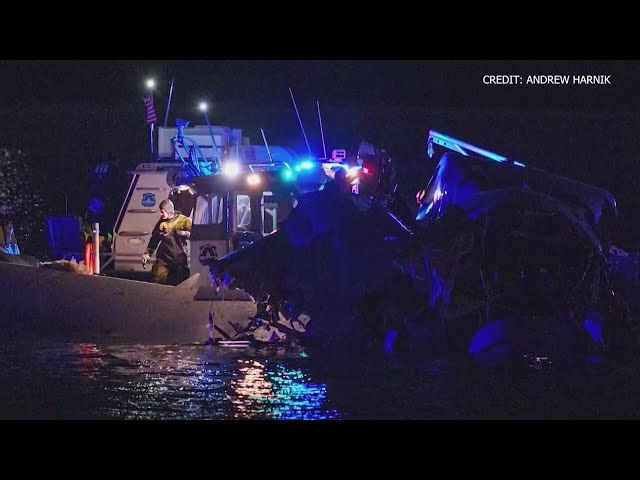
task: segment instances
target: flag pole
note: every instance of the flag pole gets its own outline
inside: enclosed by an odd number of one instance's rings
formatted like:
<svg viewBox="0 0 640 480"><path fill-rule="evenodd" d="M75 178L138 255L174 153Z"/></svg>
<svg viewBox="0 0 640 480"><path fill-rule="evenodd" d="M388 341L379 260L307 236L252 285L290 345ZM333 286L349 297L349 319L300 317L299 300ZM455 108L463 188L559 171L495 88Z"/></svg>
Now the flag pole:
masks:
<svg viewBox="0 0 640 480"><path fill-rule="evenodd" d="M147 79L146 83L151 111L153 112L153 118L150 119L148 110L147 117L147 121L150 127L150 145L151 159L154 160L154 124L156 120L155 116L155 112L153 108L153 90L156 82L152 79Z"/></svg>
<svg viewBox="0 0 640 480"><path fill-rule="evenodd" d="M154 138L153 140L154 125L152 122L150 125L150 151L152 159L153 159L154 155Z"/></svg>

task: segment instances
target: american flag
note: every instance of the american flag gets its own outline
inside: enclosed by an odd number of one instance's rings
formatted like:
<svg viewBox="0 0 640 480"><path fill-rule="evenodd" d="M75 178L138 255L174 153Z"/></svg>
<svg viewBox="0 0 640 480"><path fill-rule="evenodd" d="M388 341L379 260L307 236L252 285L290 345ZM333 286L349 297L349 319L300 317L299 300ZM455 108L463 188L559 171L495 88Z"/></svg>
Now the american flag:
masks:
<svg viewBox="0 0 640 480"><path fill-rule="evenodd" d="M146 109L146 124L153 124L157 122L157 116L154 107L153 102L153 98L151 92L144 97L144 102Z"/></svg>

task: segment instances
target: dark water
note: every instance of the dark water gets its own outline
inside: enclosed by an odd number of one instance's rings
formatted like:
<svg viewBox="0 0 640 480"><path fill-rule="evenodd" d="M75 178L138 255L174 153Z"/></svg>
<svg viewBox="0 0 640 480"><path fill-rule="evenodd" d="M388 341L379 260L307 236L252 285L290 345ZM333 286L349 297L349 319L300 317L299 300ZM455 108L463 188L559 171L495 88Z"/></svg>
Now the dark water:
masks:
<svg viewBox="0 0 640 480"><path fill-rule="evenodd" d="M640 419L640 370L636 359L594 361L586 358L560 364L549 360L531 358L516 365L498 368L444 359L401 358L379 355L366 358L345 357L288 350L229 349L200 345L150 346L146 345L106 346L91 344L9 344L0 346L0 419L409 419Z"/></svg>

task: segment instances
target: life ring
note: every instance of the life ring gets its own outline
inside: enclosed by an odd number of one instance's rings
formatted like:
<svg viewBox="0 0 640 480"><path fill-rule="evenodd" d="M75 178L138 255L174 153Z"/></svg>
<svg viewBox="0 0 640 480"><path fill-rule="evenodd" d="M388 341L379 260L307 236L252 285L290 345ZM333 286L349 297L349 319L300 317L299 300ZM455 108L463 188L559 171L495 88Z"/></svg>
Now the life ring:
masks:
<svg viewBox="0 0 640 480"><path fill-rule="evenodd" d="M83 254L86 273L91 275L95 273L94 269L95 261L95 255L93 243L91 237L88 237L86 244L85 242L84 250Z"/></svg>

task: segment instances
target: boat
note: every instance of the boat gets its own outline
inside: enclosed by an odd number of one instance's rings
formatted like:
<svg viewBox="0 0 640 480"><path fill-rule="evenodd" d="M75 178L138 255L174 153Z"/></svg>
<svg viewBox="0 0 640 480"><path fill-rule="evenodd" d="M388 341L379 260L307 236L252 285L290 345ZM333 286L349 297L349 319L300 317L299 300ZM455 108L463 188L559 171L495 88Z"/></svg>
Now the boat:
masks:
<svg viewBox="0 0 640 480"><path fill-rule="evenodd" d="M344 150L334 150L330 159L302 156L287 147L268 144L263 132L264 145L252 144L240 128L209 125L190 126L188 121L177 119L175 127L159 127L158 132L157 160L141 163L130 173L132 178L114 225L111 250L92 257L89 270L93 275L79 274L87 266L71 263L83 258L85 243L80 218L71 216L48 217L49 247L60 259L52 262L37 262L25 255L0 258L0 287L11 298L0 307L3 331L21 337L55 335L66 339L129 342L226 342L251 326L257 311L257 302L244 291L212 284L209 273L210 264L255 240L271 234L289 214L302 196L332 181L336 171L344 169ZM192 219L192 229L188 249L192 276L177 287L150 283L151 272L141 259L159 215L159 203L166 198L171 199L178 210ZM105 236L96 223L92 231L94 251L100 251L100 242Z"/></svg>
<svg viewBox="0 0 640 480"><path fill-rule="evenodd" d="M176 287L108 276L77 274L62 270L12 262L0 262L0 286L3 290L5 300L0 303L0 325L5 340L42 340L68 342L90 342L118 344L203 344L215 338L224 338L218 331L235 332L233 320L238 319L247 323L255 313L254 303L245 301L234 301L234 297L218 302L194 301L194 292L189 283ZM190 280L197 280L197 275Z"/></svg>

